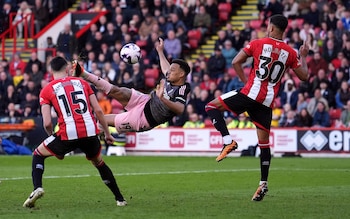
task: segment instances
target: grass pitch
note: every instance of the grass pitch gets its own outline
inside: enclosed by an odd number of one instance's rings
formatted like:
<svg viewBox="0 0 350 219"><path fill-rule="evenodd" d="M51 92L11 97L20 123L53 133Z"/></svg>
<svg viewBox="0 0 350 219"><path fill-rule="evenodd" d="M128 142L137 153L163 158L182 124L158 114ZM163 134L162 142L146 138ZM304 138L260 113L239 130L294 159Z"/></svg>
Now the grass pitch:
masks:
<svg viewBox="0 0 350 219"><path fill-rule="evenodd" d="M117 207L112 194L102 182L96 169L82 156L70 156L61 161L54 158L46 158L46 162L43 184L46 193L43 198L38 200L35 208L31 209L22 208L22 204L32 190L31 173L31 156L0 156L0 163L0 218L30 219L49 218L115 218L156 219L181 218L185 219L204 218L269 218L318 218L348 218L350 214L350 160L345 158L272 158L269 181L269 191L262 202L252 202L251 198L258 185L260 175L258 158L242 158L230 157L219 163L215 162L215 157L137 157L133 156L121 157L104 157L106 162L114 172L118 183L129 205L125 207Z"/></svg>

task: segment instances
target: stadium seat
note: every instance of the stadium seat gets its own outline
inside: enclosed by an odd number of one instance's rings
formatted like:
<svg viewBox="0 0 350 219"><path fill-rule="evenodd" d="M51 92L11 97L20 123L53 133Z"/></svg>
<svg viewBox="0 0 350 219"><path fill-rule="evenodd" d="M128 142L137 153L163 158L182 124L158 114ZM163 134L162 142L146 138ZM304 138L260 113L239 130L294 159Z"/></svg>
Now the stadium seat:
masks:
<svg viewBox="0 0 350 219"><path fill-rule="evenodd" d="M306 61L307 63L310 62L313 58L313 56L309 55L306 57Z"/></svg>
<svg viewBox="0 0 350 219"><path fill-rule="evenodd" d="M198 48L199 44L201 40L201 34L200 30L194 29L189 31L188 31L187 35L188 39L188 43L191 49L195 49Z"/></svg>
<svg viewBox="0 0 350 219"><path fill-rule="evenodd" d="M150 64L150 60L148 58L144 58L143 60L143 64L146 66L148 66Z"/></svg>
<svg viewBox="0 0 350 219"><path fill-rule="evenodd" d="M156 79L155 79L151 77L147 78L145 76L145 85L147 88L151 88L155 87L156 83Z"/></svg>
<svg viewBox="0 0 350 219"><path fill-rule="evenodd" d="M301 30L302 29L304 21L304 19L302 18L298 18L297 20L296 18L298 25L298 26Z"/></svg>
<svg viewBox="0 0 350 219"><path fill-rule="evenodd" d="M206 118L205 120L204 118L204 123L206 128L211 128L215 126L213 125L212 122L210 118Z"/></svg>
<svg viewBox="0 0 350 219"><path fill-rule="evenodd" d="M228 68L227 72L228 72L229 75L233 78L237 76L237 74L235 70L233 69L235 68Z"/></svg>
<svg viewBox="0 0 350 219"><path fill-rule="evenodd" d="M147 46L147 40L138 40L136 41L136 45L137 45L142 49Z"/></svg>
<svg viewBox="0 0 350 219"><path fill-rule="evenodd" d="M218 7L219 15L219 19L220 23L222 21L226 21L228 20L231 13L232 9L231 3L226 3L222 2L224 3L219 3Z"/></svg>
<svg viewBox="0 0 350 219"><path fill-rule="evenodd" d="M262 23L263 22L259 19L255 20L251 20L250 22L250 26L254 29L260 29Z"/></svg>
<svg viewBox="0 0 350 219"><path fill-rule="evenodd" d="M337 108L335 109L330 109L329 113L330 117L331 120L335 120L340 119L342 110Z"/></svg>
<svg viewBox="0 0 350 219"><path fill-rule="evenodd" d="M229 14L228 13L224 11L220 11L219 14L219 20L220 22L224 21L224 22L228 20L229 16Z"/></svg>
<svg viewBox="0 0 350 219"><path fill-rule="evenodd" d="M201 31L197 29L191 29L193 30L189 30L187 36L189 37L187 38L194 39L200 40L201 38Z"/></svg>
<svg viewBox="0 0 350 219"><path fill-rule="evenodd" d="M151 78L158 79L159 75L159 70L157 69L151 68L149 68L145 70L144 74L145 78Z"/></svg>
<svg viewBox="0 0 350 219"><path fill-rule="evenodd" d="M154 88L158 80L159 74L159 70L157 69L151 68L147 68L147 70L146 68L144 72L145 84L146 88Z"/></svg>
<svg viewBox="0 0 350 219"><path fill-rule="evenodd" d="M242 70L244 70L244 73L247 78L250 74L251 68L250 67L246 67Z"/></svg>
<svg viewBox="0 0 350 219"><path fill-rule="evenodd" d="M188 43L191 49L195 49L198 48L199 44L198 40L194 39L188 39Z"/></svg>
<svg viewBox="0 0 350 219"><path fill-rule="evenodd" d="M147 57L147 51L145 49L141 49L141 56L143 57Z"/></svg>
<svg viewBox="0 0 350 219"><path fill-rule="evenodd" d="M299 88L301 80L295 75L293 73L292 80L294 81L296 89L297 88Z"/></svg>

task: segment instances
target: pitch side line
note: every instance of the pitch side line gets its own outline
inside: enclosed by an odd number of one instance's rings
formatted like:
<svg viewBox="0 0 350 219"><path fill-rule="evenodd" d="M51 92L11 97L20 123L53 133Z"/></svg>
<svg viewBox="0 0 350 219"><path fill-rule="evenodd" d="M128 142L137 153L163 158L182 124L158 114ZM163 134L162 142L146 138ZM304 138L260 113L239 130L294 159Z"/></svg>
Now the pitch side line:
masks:
<svg viewBox="0 0 350 219"><path fill-rule="evenodd" d="M116 176L128 176L149 175L169 175L184 174L188 174L209 173L215 173L236 172L256 171L260 171L261 170L257 168L255 169L242 169L220 170L203 170L185 171L181 171L159 172L154 172L132 173L121 173L113 174ZM348 171L348 169L299 169L277 168L272 168L271 171L303 171L324 171L322 172L331 171L336 171L341 172ZM94 175L84 174L82 175L78 175L56 176L45 176L42 178L47 179L68 178L77 178L96 177L100 175ZM4 178L0 178L0 181L20 180L24 180L31 179L31 177L27 176L29 177L20 177Z"/></svg>
<svg viewBox="0 0 350 219"><path fill-rule="evenodd" d="M180 171L160 172L153 172L133 173L118 173L113 175L118 176L128 176L147 175L168 175L183 174L187 174L206 173L225 172L233 172L252 171L257 171L260 169L237 169L235 170L207 170L187 171ZM95 175L83 174L85 175L78 175L58 176L43 176L43 178L48 179L67 178L78 178L93 177L97 177L101 176L97 174ZM31 179L31 177L15 177L11 178L0 178L0 180L4 181L9 180L24 180Z"/></svg>

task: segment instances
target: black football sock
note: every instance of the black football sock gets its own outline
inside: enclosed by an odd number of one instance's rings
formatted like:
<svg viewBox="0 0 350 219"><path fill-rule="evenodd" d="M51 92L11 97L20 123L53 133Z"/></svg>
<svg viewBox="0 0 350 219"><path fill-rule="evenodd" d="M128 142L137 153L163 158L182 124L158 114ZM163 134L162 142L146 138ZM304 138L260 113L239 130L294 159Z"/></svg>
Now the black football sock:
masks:
<svg viewBox="0 0 350 219"><path fill-rule="evenodd" d="M227 128L226 123L220 110L216 109L210 109L206 111L208 116L211 118L212 123L216 129L220 132L222 136L226 136L229 135L229 132Z"/></svg>
<svg viewBox="0 0 350 219"><path fill-rule="evenodd" d="M261 181L267 181L268 177L270 164L271 160L271 153L270 148L260 148L261 152L260 154L260 158L261 176Z"/></svg>
<svg viewBox="0 0 350 219"><path fill-rule="evenodd" d="M46 157L45 157L38 155L33 155L32 162L32 183L33 181L34 190L38 188L38 187L42 187L42 178L44 171L44 161Z"/></svg>
<svg viewBox="0 0 350 219"><path fill-rule="evenodd" d="M102 164L96 167L98 170L100 174L103 181L106 185L112 192L114 195L116 200L119 201L124 201L124 198L119 189L116 181L110 168L103 162Z"/></svg>

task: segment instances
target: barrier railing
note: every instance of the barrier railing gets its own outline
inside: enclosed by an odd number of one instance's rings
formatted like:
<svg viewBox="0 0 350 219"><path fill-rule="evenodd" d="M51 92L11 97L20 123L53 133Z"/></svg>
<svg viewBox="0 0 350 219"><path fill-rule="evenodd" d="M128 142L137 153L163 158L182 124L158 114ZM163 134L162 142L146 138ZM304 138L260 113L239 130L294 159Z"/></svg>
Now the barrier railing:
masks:
<svg viewBox="0 0 350 219"><path fill-rule="evenodd" d="M21 19L17 20L14 20L15 15L18 13L14 12L10 13L9 26L9 28L3 32L0 36L2 53L2 59L4 59L6 54L5 55L5 51L9 51L5 48L7 38L13 38L13 44L11 49L13 54L17 52L17 30L19 25L23 23L23 30L24 48L21 49L27 49L29 48L28 43L28 38L34 36L34 14L32 13L24 15Z"/></svg>

